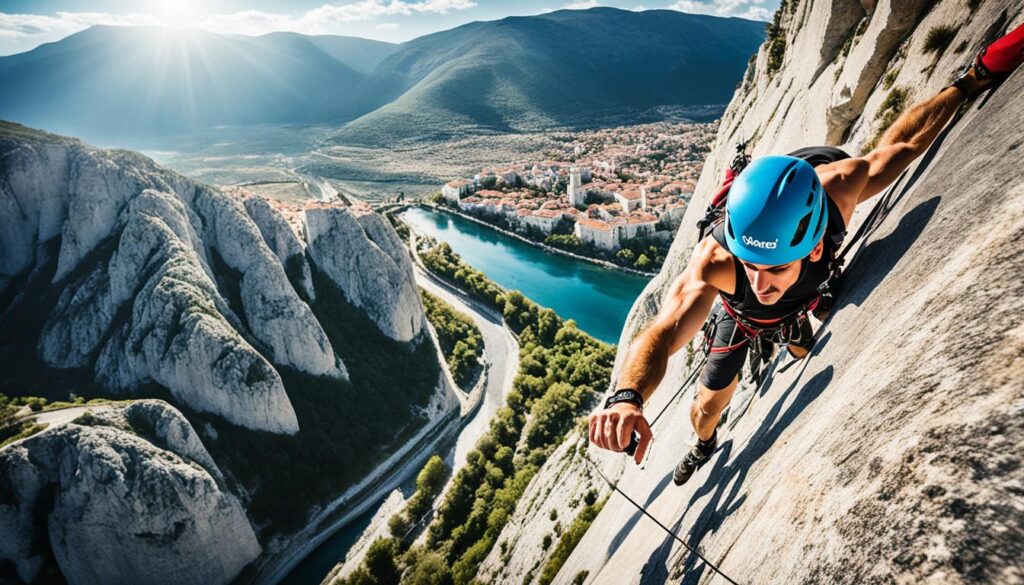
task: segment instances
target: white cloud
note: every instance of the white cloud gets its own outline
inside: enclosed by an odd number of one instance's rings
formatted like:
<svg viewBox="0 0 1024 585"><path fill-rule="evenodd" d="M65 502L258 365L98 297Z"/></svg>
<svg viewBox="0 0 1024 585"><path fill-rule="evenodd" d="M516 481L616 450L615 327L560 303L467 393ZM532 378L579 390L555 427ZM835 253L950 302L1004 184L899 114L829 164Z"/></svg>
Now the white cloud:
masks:
<svg viewBox="0 0 1024 585"><path fill-rule="evenodd" d="M136 25L159 24L159 20L155 16L137 14L119 15L103 13L80 13L58 12L53 16L30 14L12 14L0 13L0 38L9 39L55 34L64 35L79 31L94 25Z"/></svg>
<svg viewBox="0 0 1024 585"><path fill-rule="evenodd" d="M395 30L401 26L397 23L389 22L384 22L386 23L381 23L375 26L376 30L386 31Z"/></svg>
<svg viewBox="0 0 1024 585"><path fill-rule="evenodd" d="M596 7L600 5L597 0L582 0L580 1L572 2L568 3L563 6L564 9L577 10L581 10L588 9Z"/></svg>
<svg viewBox="0 0 1024 585"><path fill-rule="evenodd" d="M205 16L191 22L182 23L171 14L150 14L136 13L124 14L59 12L52 16L28 14L8 14L0 12L0 54L9 54L28 50L42 43L54 41L97 24L122 25L170 25L185 24L217 32L257 35L275 31L291 31L308 34L327 34L339 32L344 24L359 21L369 21L386 17L405 17L420 14L443 14L470 9L478 5L473 0L357 0L322 5L297 15L251 10ZM392 30L398 26L391 27L386 24L378 30Z"/></svg>
<svg viewBox="0 0 1024 585"><path fill-rule="evenodd" d="M153 15L133 14L122 15L103 13L78 13L58 12L53 16L30 14L9 14L0 12L0 55L12 54L30 50L41 44L55 41L95 25L160 25L160 20Z"/></svg>
<svg viewBox="0 0 1024 585"><path fill-rule="evenodd" d="M637 12L641 12L647 10L647 7L641 4L642 5L637 5L632 8L631 10Z"/></svg>
<svg viewBox="0 0 1024 585"><path fill-rule="evenodd" d="M216 32L226 32L248 34L262 34L268 32L285 30L309 34L324 34L336 31L338 25L359 21L370 21L382 17L405 16L428 13L441 14L473 8L477 4L471 0L423 0L412 2L401 0L359 0L361 1L336 4L325 4L296 17L290 15L250 10L208 17L195 24L200 27Z"/></svg>
<svg viewBox="0 0 1024 585"><path fill-rule="evenodd" d="M765 0L710 0L706 1L696 0L678 0L667 8L690 13L720 16L734 16L756 20L766 21L771 19L773 12L763 6Z"/></svg>

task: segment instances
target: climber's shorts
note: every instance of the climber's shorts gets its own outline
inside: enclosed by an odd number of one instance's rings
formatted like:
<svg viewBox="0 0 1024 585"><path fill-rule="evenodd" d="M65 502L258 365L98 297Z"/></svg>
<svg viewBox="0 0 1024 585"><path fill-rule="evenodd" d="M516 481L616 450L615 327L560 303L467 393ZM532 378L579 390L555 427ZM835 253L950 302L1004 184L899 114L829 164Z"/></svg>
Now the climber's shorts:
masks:
<svg viewBox="0 0 1024 585"><path fill-rule="evenodd" d="M740 374L751 343L738 328L734 318L725 311L720 305L716 305L710 317L716 323L715 332L708 358L701 373L700 383L709 390L715 391L726 389ZM785 338L791 340L789 345L799 347L809 353L814 344L813 331L809 320L805 319L795 320L787 327ZM774 344L764 337L759 339L762 353L761 360L767 360L774 349ZM731 348L725 352L724 348Z"/></svg>
<svg viewBox="0 0 1024 585"><path fill-rule="evenodd" d="M747 354L749 342L736 326L736 322L720 305L716 305L715 309L711 316L717 324L711 349L735 346L732 350L726 352L714 351L710 352L700 376L700 383L709 390L715 391L725 389L739 376Z"/></svg>

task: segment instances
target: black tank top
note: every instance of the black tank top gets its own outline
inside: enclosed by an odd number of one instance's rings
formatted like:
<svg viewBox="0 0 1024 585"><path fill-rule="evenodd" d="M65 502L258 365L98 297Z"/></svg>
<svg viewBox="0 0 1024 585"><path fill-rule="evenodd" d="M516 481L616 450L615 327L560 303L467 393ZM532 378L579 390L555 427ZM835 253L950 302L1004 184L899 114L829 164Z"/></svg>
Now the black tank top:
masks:
<svg viewBox="0 0 1024 585"><path fill-rule="evenodd" d="M736 278L735 292L731 295L721 290L720 294L729 305L743 316L754 319L776 319L792 315L813 300L819 293L818 288L830 275L830 262L841 245L845 234L845 223L838 208L831 198L827 196L828 220L824 237L824 249L821 257L816 263L805 259L800 279L785 292L781 298L773 305L763 305L757 300L742 265L737 258L733 256ZM712 235L720 245L729 251L724 232L724 220L712 230Z"/></svg>

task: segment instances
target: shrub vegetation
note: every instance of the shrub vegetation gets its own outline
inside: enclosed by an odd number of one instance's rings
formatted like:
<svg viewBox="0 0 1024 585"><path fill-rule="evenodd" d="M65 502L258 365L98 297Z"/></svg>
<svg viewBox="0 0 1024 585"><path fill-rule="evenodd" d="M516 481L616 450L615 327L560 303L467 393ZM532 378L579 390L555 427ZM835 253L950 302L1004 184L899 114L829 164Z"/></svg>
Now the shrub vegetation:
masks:
<svg viewBox="0 0 1024 585"><path fill-rule="evenodd" d="M516 291L505 291L465 263L443 242L421 255L428 268L445 278L449 278L503 314L508 326L519 335L520 349L519 370L505 404L490 421L488 430L467 455L467 463L456 473L427 530L426 546L414 546L402 555L398 566L405 576L401 582L417 585L442 584L466 585L472 582L533 477L565 436L593 406L598 394L609 382L616 349L580 331L573 320L562 320L552 310L540 307ZM570 551L590 523L580 519L599 510L592 500L560 539L558 547ZM368 564L360 568L373 576ZM554 554L569 556L557 548Z"/></svg>

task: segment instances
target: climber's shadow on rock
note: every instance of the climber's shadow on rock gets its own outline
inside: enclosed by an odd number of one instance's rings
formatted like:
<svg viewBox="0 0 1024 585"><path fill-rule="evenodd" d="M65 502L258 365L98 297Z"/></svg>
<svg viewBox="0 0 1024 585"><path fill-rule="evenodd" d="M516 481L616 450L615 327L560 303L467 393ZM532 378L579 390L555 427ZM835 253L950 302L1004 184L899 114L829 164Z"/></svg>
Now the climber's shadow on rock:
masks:
<svg viewBox="0 0 1024 585"><path fill-rule="evenodd" d="M843 275L843 290L837 299L837 304L833 314L850 305L860 306L889 274L918 238L931 220L942 198L935 196L919 204L900 217L898 226L888 235L878 240L872 241L857 253L856 260Z"/></svg>
<svg viewBox="0 0 1024 585"><path fill-rule="evenodd" d="M643 515L638 509L622 527L611 540L608 548L607 557L611 557L618 549ZM643 505L646 508L652 504L657 497L661 494L671 481L672 473L668 472L649 494L647 499Z"/></svg>
<svg viewBox="0 0 1024 585"><path fill-rule="evenodd" d="M723 444L703 485L695 491L687 505L688 510L702 498L710 494L699 515L693 523L688 536L680 534L691 548L698 550L704 536L719 529L724 519L741 507L746 498L743 488L751 465L771 449L783 432L803 411L806 407L823 393L833 378L834 368L830 365L809 380L801 382L803 371L778 398L742 451L732 458L735 443L731 439ZM670 577L665 567L675 540L667 535L662 544L654 551L641 571L641 584L665 583ZM694 554L681 549L682 560L682 584L697 583L708 568ZM734 578L742 578L742 573L732 576L727 565L721 569ZM681 520L672 528L678 535ZM787 407L783 409L795 390L797 393Z"/></svg>

